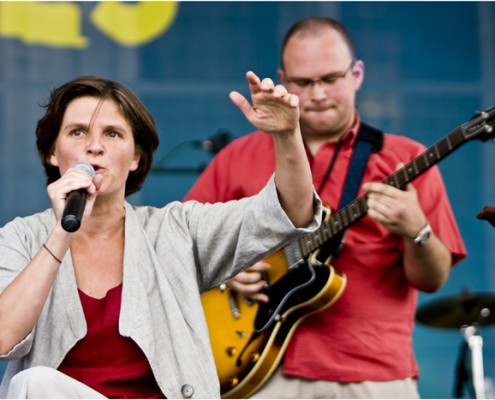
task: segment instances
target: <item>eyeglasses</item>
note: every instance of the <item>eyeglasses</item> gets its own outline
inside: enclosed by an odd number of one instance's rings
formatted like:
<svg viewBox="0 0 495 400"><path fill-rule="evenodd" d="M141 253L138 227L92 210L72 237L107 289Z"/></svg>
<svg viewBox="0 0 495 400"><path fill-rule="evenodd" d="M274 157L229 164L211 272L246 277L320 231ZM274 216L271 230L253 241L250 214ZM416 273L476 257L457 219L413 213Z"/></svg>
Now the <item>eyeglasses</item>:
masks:
<svg viewBox="0 0 495 400"><path fill-rule="evenodd" d="M345 77L355 64L355 60L352 60L349 66L343 72L339 72L331 73L319 78L291 78L287 77L286 80L287 83L293 83L300 88L305 89L313 86L318 83L322 84L324 86L331 86L335 84L339 80Z"/></svg>

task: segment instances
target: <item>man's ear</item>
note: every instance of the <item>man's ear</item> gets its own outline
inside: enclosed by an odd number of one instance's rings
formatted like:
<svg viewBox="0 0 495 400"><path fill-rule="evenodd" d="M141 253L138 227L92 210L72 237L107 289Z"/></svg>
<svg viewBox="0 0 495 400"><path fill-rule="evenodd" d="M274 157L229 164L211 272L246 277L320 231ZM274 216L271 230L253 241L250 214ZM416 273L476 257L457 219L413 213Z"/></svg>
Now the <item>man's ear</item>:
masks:
<svg viewBox="0 0 495 400"><path fill-rule="evenodd" d="M352 73L354 77L355 83L355 89L356 91L360 89L364 81L365 70L365 66L363 61L361 60L357 60L353 66L352 69Z"/></svg>

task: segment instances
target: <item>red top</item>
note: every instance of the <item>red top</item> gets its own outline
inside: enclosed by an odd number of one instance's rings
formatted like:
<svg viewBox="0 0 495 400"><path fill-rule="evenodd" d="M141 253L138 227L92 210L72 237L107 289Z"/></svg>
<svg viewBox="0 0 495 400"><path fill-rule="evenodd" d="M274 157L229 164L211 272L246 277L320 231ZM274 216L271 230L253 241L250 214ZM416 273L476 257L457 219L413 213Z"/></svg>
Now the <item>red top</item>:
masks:
<svg viewBox="0 0 495 400"><path fill-rule="evenodd" d="M154 377L147 359L142 351L132 339L119 335L118 324L121 304L122 284L109 290L103 299L95 299L78 290L87 323L87 334L69 352L58 369L62 372L83 383L109 398L165 398L160 389Z"/></svg>
<svg viewBox="0 0 495 400"><path fill-rule="evenodd" d="M345 243L342 251L331 263L336 269L346 273L348 279L346 288L339 300L326 310L308 317L299 326L289 344L284 363L285 373L306 378L346 382L371 380L375 381L392 380L418 376L418 367L413 353L412 336L418 291L407 283L402 264L403 240L366 216L347 229L344 239ZM206 202L226 201L253 195L261 189L273 173L275 165L272 135L259 132L235 140L217 155L185 198ZM420 203L434 231L451 251L454 264L464 257L466 253L438 168L433 167L413 181ZM371 155L362 181L381 181L394 173L400 163L406 164L427 149L409 138L385 133L383 149ZM334 210L338 206L357 131L357 124L346 136L332 171L319 194L323 201ZM308 154L315 188L319 188L336 147L335 142L321 145L315 157ZM361 188L358 197L365 192Z"/></svg>

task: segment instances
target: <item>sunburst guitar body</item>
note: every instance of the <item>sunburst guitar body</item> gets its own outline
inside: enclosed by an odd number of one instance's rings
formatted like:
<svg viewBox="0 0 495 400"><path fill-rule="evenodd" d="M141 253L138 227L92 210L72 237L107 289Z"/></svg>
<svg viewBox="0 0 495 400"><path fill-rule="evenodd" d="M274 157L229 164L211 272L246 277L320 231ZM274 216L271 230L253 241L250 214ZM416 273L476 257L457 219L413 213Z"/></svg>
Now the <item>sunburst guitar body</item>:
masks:
<svg viewBox="0 0 495 400"><path fill-rule="evenodd" d="M250 302L242 296L224 287L214 289L202 295L202 300L210 333L210 338L221 387L222 398L247 398L259 388L278 366L289 342L297 326L305 317L331 306L340 296L344 289L346 281L345 275L338 272L328 264L322 264L314 267L315 274L313 279L309 270L294 273L306 283L312 279L322 282L319 292L313 295L313 287L294 286L295 292L286 299L285 303L276 303L273 299L286 295L290 290L282 292L276 285L292 274L287 272L288 268L283 255L280 251L266 259L272 265L269 279L271 283L269 304Z"/></svg>

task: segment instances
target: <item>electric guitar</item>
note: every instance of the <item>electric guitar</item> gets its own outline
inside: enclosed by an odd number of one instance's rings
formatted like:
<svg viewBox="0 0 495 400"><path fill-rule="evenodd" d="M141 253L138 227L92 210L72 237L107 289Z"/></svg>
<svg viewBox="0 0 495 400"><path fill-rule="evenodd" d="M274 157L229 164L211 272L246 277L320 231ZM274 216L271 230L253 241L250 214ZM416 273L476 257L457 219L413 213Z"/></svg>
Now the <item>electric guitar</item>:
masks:
<svg viewBox="0 0 495 400"><path fill-rule="evenodd" d="M320 312L334 304L345 290L346 276L330 265L331 257L335 256L345 230L367 214L367 193L351 202L331 216L327 212L324 220L317 230L289 244L265 259L272 266L265 277L269 285L266 292L270 299L269 303L251 302L222 285L203 294L202 300L221 387L222 398L245 398L251 395L266 382L278 366L290 340L298 325L309 315ZM397 171L381 182L401 189L431 167L469 140L476 139L484 141L494 137L495 107L486 110L458 128Z"/></svg>

